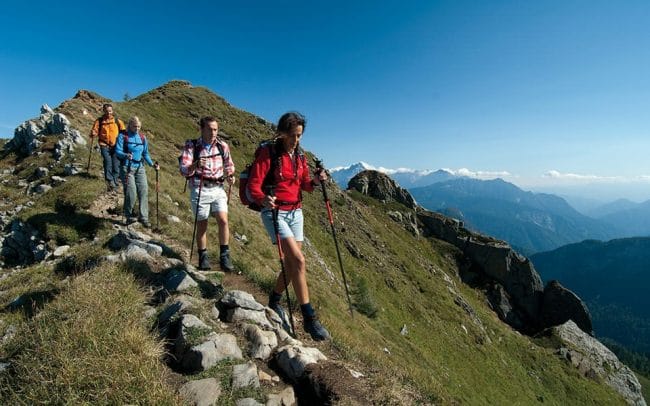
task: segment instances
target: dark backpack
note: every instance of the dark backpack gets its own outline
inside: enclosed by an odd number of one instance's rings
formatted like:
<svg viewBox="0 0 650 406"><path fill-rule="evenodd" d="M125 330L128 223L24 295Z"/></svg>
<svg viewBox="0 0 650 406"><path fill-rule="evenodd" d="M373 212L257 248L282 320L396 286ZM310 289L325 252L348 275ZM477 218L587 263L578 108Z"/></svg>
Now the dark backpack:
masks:
<svg viewBox="0 0 650 406"><path fill-rule="evenodd" d="M267 140L262 142L261 142L255 152L253 162L257 159L263 148L268 148L271 164L270 168L266 174L262 183L262 190L268 193L270 187L274 186L274 176L279 164L279 160L281 159L281 155L277 150L277 143L273 140ZM242 204L255 211L260 211L263 207L256 203L250 194L250 191L248 187L248 182L251 168L253 163L251 161L240 174L239 181L239 196ZM304 153L300 147L298 147L296 159L300 159L304 164Z"/></svg>

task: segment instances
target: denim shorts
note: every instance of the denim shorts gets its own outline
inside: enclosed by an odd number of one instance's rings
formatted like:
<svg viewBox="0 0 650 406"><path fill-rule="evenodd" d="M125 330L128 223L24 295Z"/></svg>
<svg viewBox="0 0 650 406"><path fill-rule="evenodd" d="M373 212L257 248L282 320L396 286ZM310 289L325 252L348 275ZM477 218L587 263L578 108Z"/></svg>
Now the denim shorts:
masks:
<svg viewBox="0 0 650 406"><path fill-rule="evenodd" d="M199 222L207 219L211 213L222 212L228 212L227 195L223 187L221 186L207 187L203 187L201 190L199 209L197 218ZM193 214L196 215L198 192L198 187L192 187L190 194L190 200Z"/></svg>
<svg viewBox="0 0 650 406"><path fill-rule="evenodd" d="M284 210L278 210L278 226L280 239L294 238L296 242L302 242L304 238L303 233L303 227L304 223L302 209L298 209L286 211ZM269 209L263 209L260 214L264 225L271 239L273 244L276 244L276 236L273 221L273 210Z"/></svg>

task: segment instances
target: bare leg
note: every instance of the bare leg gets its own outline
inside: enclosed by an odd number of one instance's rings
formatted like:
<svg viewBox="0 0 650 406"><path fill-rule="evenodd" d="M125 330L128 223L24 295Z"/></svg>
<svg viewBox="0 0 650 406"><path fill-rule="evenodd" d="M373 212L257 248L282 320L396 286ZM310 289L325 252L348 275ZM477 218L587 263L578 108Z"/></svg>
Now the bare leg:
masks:
<svg viewBox="0 0 650 406"><path fill-rule="evenodd" d="M219 239L220 245L229 245L229 235L228 212L216 212L214 215L217 221L219 229Z"/></svg>
<svg viewBox="0 0 650 406"><path fill-rule="evenodd" d="M207 220L202 220L197 222L197 247L200 251L207 248L207 232L208 220L206 219Z"/></svg>
<svg viewBox="0 0 650 406"><path fill-rule="evenodd" d="M294 238L291 237L281 240L281 245L284 255L284 266L287 273L287 283L293 285L297 300L300 305L309 303L310 299L306 276L306 264L304 256L301 250L302 246L302 242L296 242ZM277 293L283 293L285 289L284 278L281 272L277 279L274 290Z"/></svg>

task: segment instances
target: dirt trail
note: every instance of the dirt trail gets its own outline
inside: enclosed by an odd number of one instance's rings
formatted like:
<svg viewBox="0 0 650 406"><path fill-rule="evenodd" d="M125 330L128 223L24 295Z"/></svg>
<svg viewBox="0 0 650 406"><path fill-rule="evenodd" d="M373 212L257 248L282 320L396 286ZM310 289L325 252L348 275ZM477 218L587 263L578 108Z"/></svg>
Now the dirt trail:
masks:
<svg viewBox="0 0 650 406"><path fill-rule="evenodd" d="M368 377L362 381L350 378L342 356L332 341L320 342L314 342L302 329L297 327L297 338L322 351L328 357L329 361L310 368L309 379L314 382L310 385L319 386L328 393L322 396L338 399L347 399L353 404L359 404L359 399L371 399L372 378ZM124 224L123 209L123 193L117 193L105 192L97 196L88 211L94 216L108 220L115 224L117 229L140 231L165 244L179 254L185 261L189 263L189 249L163 234L153 228L147 229L137 222L127 226ZM205 273L218 273L222 275L221 281L226 290L241 290L252 294L259 303L267 303L269 294L263 290L239 272L225 273L213 270ZM302 325L300 313L297 307L294 311L294 318L296 326ZM301 387L304 383L295 387L300 398ZM353 367L365 369L359 365L353 365ZM195 255L194 261L195 265L197 260Z"/></svg>
<svg viewBox="0 0 650 406"><path fill-rule="evenodd" d="M178 244L176 240L171 239L155 228L155 224L150 228L145 228L138 222L129 225L125 225L125 219L123 215L123 201L124 196L121 190L119 193L111 192L105 192L97 196L88 210L89 213L97 217L108 220L117 225L119 229L127 229L140 231L150 236L154 239L164 243L175 251L187 261L189 261L189 248ZM155 208L152 214L155 214Z"/></svg>

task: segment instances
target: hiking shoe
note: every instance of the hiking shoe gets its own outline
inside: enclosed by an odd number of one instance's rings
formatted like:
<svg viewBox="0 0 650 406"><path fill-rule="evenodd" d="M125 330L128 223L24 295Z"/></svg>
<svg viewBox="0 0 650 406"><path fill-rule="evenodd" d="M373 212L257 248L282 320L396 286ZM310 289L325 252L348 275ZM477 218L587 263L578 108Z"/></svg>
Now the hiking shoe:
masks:
<svg viewBox="0 0 650 406"><path fill-rule="evenodd" d="M125 223L127 226L137 222L137 219L134 217L130 217L132 218L127 218L125 222Z"/></svg>
<svg viewBox="0 0 650 406"><path fill-rule="evenodd" d="M270 303L269 306L280 318L282 323L282 327L288 334L292 334L292 332L289 323L288 317L280 303L276 303Z"/></svg>
<svg viewBox="0 0 650 406"><path fill-rule="evenodd" d="M151 223L147 220L142 220L139 222L143 225L142 226L148 229L151 228Z"/></svg>
<svg viewBox="0 0 650 406"><path fill-rule="evenodd" d="M220 255L220 266L223 271L229 272L233 272L235 269L228 252Z"/></svg>
<svg viewBox="0 0 650 406"><path fill-rule="evenodd" d="M107 209L107 213L113 215L121 215L123 212L123 208L119 207L112 207Z"/></svg>
<svg viewBox="0 0 650 406"><path fill-rule="evenodd" d="M304 323L304 330L310 334L313 340L317 341L321 341L329 339L330 335L328 331L324 328L316 317L312 317L310 318L305 318Z"/></svg>
<svg viewBox="0 0 650 406"><path fill-rule="evenodd" d="M210 270L211 268L211 264L210 264L208 255L206 250L206 252L199 253L199 262L198 269L203 270Z"/></svg>

